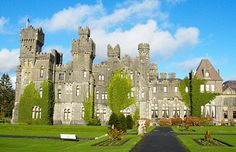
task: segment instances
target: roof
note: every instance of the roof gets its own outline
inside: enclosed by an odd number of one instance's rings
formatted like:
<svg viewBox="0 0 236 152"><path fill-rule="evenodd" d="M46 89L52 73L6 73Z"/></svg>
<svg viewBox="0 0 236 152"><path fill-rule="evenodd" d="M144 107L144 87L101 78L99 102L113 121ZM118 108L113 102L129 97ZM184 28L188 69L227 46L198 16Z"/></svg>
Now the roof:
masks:
<svg viewBox="0 0 236 152"><path fill-rule="evenodd" d="M223 81L220 75L215 69L211 63L208 59L202 59L196 71L196 74L194 74L198 77L196 78L203 79L212 80L219 81ZM206 72L208 72L209 76L206 76Z"/></svg>
<svg viewBox="0 0 236 152"><path fill-rule="evenodd" d="M234 89L232 90L236 91L236 80L229 80L231 81L227 81L223 83L223 91L224 91L229 88Z"/></svg>

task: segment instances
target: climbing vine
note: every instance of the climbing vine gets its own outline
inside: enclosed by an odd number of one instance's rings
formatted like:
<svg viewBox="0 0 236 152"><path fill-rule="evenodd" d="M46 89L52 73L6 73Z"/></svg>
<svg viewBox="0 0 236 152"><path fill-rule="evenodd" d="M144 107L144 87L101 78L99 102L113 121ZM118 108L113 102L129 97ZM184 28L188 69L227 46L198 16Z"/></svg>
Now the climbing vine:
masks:
<svg viewBox="0 0 236 152"><path fill-rule="evenodd" d="M207 82L206 80L199 80L195 75L192 79L192 90L190 90L190 81L187 77L183 79L181 83L179 84L179 88L182 98L183 101L190 110L190 91L192 91L192 116L196 116L200 117L201 115L201 106L203 106L211 101L215 98L217 94L215 93L207 92L205 88L204 87L204 92L200 92L200 87L203 83L205 87ZM186 88L187 86L187 90Z"/></svg>
<svg viewBox="0 0 236 152"><path fill-rule="evenodd" d="M87 97L86 99L85 97L83 104L84 108L84 120L88 123L92 120L93 116L93 95L91 95L88 101Z"/></svg>
<svg viewBox="0 0 236 152"><path fill-rule="evenodd" d="M130 78L126 78L126 73L121 73L120 69L119 71L118 69L114 74L112 78L109 83L108 90L108 104L110 108L112 111L113 112L117 114L122 110L126 108L134 103L134 98L129 96L129 95L131 92L132 83Z"/></svg>
<svg viewBox="0 0 236 152"><path fill-rule="evenodd" d="M35 84L32 82L27 86L26 87L23 94L22 94L20 99L19 114L19 123L36 124L52 124L53 111L54 107L54 96L53 83L50 81L45 81L41 84L42 92L42 97L40 97L39 91L35 90ZM40 114L41 118L33 119L32 117L33 107L35 107L35 106L39 107L41 110Z"/></svg>

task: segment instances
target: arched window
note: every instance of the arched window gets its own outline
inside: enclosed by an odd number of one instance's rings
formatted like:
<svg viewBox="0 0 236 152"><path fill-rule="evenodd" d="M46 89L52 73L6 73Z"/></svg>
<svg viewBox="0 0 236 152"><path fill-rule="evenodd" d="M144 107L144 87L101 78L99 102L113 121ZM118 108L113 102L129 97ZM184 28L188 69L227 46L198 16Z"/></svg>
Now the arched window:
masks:
<svg viewBox="0 0 236 152"><path fill-rule="evenodd" d="M163 104L162 107L162 117L167 118L169 118L169 108L167 104Z"/></svg>
<svg viewBox="0 0 236 152"><path fill-rule="evenodd" d="M101 76L102 81L104 81L104 75Z"/></svg>
<svg viewBox="0 0 236 152"><path fill-rule="evenodd" d="M64 111L64 119L66 120L70 120L71 118L71 112L69 108L65 108Z"/></svg>
<svg viewBox="0 0 236 152"><path fill-rule="evenodd" d="M177 105L174 105L173 110L173 117L178 118L176 117L180 117L180 109L179 104L175 104Z"/></svg>
<svg viewBox="0 0 236 152"><path fill-rule="evenodd" d="M34 106L32 110L32 118L35 119L41 119L41 108L38 106Z"/></svg>
<svg viewBox="0 0 236 152"><path fill-rule="evenodd" d="M43 95L43 91L42 87L40 87L40 90L39 93L41 99Z"/></svg>
<svg viewBox="0 0 236 152"><path fill-rule="evenodd" d="M99 81L102 80L101 75L99 75L98 78Z"/></svg>
<svg viewBox="0 0 236 152"><path fill-rule="evenodd" d="M152 113L152 118L158 118L158 104L152 104L152 109L151 107Z"/></svg>

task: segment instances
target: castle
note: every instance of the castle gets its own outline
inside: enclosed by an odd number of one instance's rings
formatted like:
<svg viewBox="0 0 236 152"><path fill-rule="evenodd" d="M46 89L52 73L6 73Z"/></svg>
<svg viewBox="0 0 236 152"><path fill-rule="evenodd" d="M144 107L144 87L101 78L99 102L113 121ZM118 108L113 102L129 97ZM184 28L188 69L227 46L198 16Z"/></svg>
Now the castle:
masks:
<svg viewBox="0 0 236 152"><path fill-rule="evenodd" d="M175 77L175 73L159 73L157 65L150 63L150 48L148 43L140 43L137 48L138 50L138 56L133 59L127 54L121 59L119 44L114 47L107 45L107 60L97 64L92 64L96 55L95 48L95 44L90 37L90 29L87 27L83 28L79 28L79 39L72 41L71 55L73 59L66 64L62 64L63 55L56 50L52 50L51 53L43 53L42 48L44 41L44 34L42 28L35 28L30 25L20 31L20 64L17 68L16 75L16 98L13 113L12 123L17 123L19 110L20 97L27 85L31 82L35 83L35 88L40 93L42 89L39 84L46 80L50 80L54 83L55 101L53 119L53 124L84 124L84 110L83 103L85 98L91 97L91 92L94 98L94 115L101 120L102 124L106 124L112 112L107 105L107 88L112 75L117 69L126 72L126 76L131 78L133 87L130 96L135 98L136 103L123 110L124 115L129 115L133 113L137 107L140 111L140 117L149 119L166 117L170 118L175 117L179 117L183 118L188 113L188 109L182 101L178 86L181 80ZM222 80L219 74L207 59L202 60L195 74L200 78L209 80L206 86L207 91L222 93ZM203 114L211 116L218 120L224 119L224 112L223 97L219 96L213 101L202 108ZM32 107L32 112L35 112L35 107L43 111L44 110L36 105ZM34 120L39 117L33 117Z"/></svg>

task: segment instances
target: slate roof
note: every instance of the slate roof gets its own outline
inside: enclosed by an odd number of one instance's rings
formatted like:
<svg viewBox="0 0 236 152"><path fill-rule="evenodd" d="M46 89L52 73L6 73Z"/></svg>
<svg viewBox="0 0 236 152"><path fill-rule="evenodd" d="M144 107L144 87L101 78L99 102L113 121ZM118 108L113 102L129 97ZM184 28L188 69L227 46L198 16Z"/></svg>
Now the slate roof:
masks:
<svg viewBox="0 0 236 152"><path fill-rule="evenodd" d="M205 79L219 81L223 81L223 80L219 74L215 69L211 63L208 59L202 59L196 71L196 74L195 75L200 79ZM209 74L209 77L206 77L205 74L206 70Z"/></svg>
<svg viewBox="0 0 236 152"><path fill-rule="evenodd" d="M236 91L236 80L230 80L232 81L227 81L223 83L223 91L224 91L229 88L234 89L232 90Z"/></svg>

